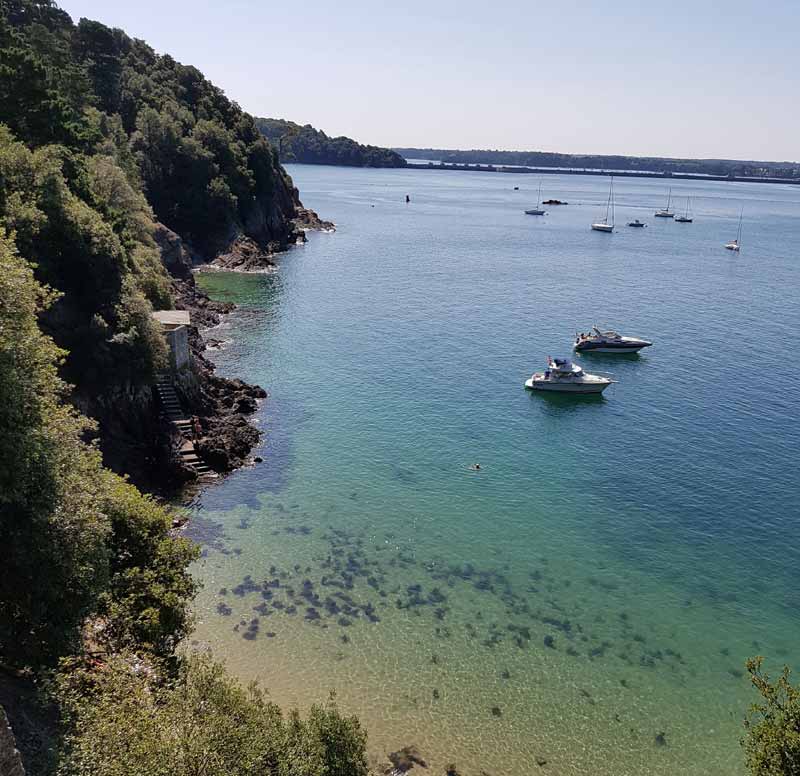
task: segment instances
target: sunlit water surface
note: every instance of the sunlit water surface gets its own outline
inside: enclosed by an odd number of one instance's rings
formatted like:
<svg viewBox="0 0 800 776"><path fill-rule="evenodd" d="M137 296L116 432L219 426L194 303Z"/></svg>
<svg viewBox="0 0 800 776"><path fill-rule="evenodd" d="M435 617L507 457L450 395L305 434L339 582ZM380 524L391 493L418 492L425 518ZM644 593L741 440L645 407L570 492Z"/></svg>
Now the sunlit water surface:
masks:
<svg viewBox="0 0 800 776"><path fill-rule="evenodd" d="M242 678L258 677L280 704L306 706L335 690L341 707L359 715L369 729L372 757L415 743L437 773L454 761L464 773L506 776L545 769L550 774L735 774L741 772L741 721L752 694L742 666L748 655L765 653L773 664L798 662L798 387L800 190L784 186L673 182L679 211L690 194L696 221L688 225L651 217L668 193L660 180L621 180L616 184L618 229L612 236L588 230L605 209L607 179L548 175L542 194L570 201L539 219L522 213L534 203L538 181L529 176L451 172L354 170L299 165L290 170L306 204L338 224L336 234L310 234L308 244L280 257L280 271L267 275L202 274L198 280L215 297L236 302L238 310L210 334L225 344L211 354L221 371L265 386L271 395L259 412L263 462L205 490L195 506L190 532L206 549L195 570L205 586L197 601L197 641L210 644ZM568 354L572 336L598 322L656 342L639 357L582 357L580 364L618 379L602 399L530 395L522 383L550 355ZM721 247L734 236L743 206L743 249L737 256ZM645 230L624 227L635 216L649 222Z"/></svg>

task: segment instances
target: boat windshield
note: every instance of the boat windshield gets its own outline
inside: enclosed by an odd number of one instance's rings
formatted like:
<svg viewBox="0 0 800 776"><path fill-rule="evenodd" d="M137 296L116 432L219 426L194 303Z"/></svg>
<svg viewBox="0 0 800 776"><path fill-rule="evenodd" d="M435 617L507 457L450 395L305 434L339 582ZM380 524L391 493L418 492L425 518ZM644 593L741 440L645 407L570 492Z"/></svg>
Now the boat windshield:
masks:
<svg viewBox="0 0 800 776"><path fill-rule="evenodd" d="M610 330L606 331L602 331L597 327L592 327L597 336L613 339L617 339L621 337L616 331Z"/></svg>

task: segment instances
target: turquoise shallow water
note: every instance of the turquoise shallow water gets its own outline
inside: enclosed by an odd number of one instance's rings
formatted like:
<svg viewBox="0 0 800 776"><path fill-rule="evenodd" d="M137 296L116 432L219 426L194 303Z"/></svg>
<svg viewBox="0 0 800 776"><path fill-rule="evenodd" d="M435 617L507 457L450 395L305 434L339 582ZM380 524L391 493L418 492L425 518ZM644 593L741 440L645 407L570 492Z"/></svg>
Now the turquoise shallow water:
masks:
<svg viewBox="0 0 800 776"><path fill-rule="evenodd" d="M452 760L468 773L526 773L543 759L555 774L728 774L741 772L741 719L751 696L742 663L750 654L765 653L773 665L798 662L798 445L796 341L800 333L800 190L783 186L674 182L673 197L693 196L693 225L651 218L667 194L661 180L618 181L616 220L647 219L649 228L603 235L588 227L605 209L607 180L574 176L547 176L543 194L571 202L540 219L522 215L534 203L538 181L526 176L296 167L290 170L306 204L338 224L336 234L310 234L308 244L281 257L279 272L268 275L202 274L199 280L214 296L236 302L240 308L211 334L225 343L211 355L222 371L266 386L271 396L259 411L265 462L207 489L196 503L190 533L206 546L196 571L205 586L198 600L198 641L208 642L242 677L259 677L281 703L306 705L335 690L342 706L364 718L375 758L414 741L439 771ZM638 358L582 357L581 364L619 379L602 399L529 395L522 382L551 355L568 354L573 334L597 322L656 342ZM744 206L743 252L733 255L721 247L733 237Z"/></svg>

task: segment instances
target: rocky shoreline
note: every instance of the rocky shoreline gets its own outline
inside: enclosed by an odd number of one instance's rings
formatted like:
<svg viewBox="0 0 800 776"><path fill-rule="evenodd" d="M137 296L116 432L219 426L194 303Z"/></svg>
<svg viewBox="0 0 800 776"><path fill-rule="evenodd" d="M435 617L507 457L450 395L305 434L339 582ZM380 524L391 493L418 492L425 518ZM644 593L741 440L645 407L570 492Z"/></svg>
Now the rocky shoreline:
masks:
<svg viewBox="0 0 800 776"><path fill-rule="evenodd" d="M237 236L226 250L208 263L196 265L180 236L160 224L155 236L162 255L162 260L171 277L175 309L189 311L192 323L189 332L189 342L194 364L190 374L176 380L176 391L196 422L195 447L202 460L218 475L224 475L252 461L250 455L262 435L251 418L267 395L263 387L216 375L214 363L207 357L207 343L201 331L219 324L222 317L236 308L232 303L213 301L195 282L194 272L210 269L245 272L266 272L276 270L275 255L305 241L305 232L311 230L334 231L334 224L323 220L312 210L299 206L292 220L289 243L259 244L244 235ZM172 453L168 465L158 470L164 474L146 484L147 489L158 493L170 493L196 479L196 474L187 466L182 464L176 448L180 443L171 429L163 428L172 438L168 446Z"/></svg>
<svg viewBox="0 0 800 776"><path fill-rule="evenodd" d="M274 258L277 254L284 252L293 245L303 244L306 240L305 232L310 231L335 231L335 225L331 222L321 219L315 211L299 206L292 220L288 243L272 242L262 245L246 235L239 235L233 240L225 251L219 253L211 262L198 266L200 270L222 270L255 273L271 272L276 266Z"/></svg>

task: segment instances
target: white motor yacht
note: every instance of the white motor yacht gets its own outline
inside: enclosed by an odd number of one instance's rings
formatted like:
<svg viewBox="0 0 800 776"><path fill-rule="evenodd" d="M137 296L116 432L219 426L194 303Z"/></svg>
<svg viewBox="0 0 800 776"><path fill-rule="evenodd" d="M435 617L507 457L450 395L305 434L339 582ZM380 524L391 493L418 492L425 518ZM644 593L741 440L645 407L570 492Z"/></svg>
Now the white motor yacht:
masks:
<svg viewBox="0 0 800 776"><path fill-rule="evenodd" d="M651 346L653 342L633 337L623 336L612 330L602 331L595 325L590 333L577 334L574 345L574 349L579 352L624 353L635 353L644 348Z"/></svg>
<svg viewBox="0 0 800 776"><path fill-rule="evenodd" d="M585 373L582 368L566 358L548 358L548 368L543 372L534 373L525 383L525 387L532 390L548 391L581 394L600 393L614 381L606 377Z"/></svg>

